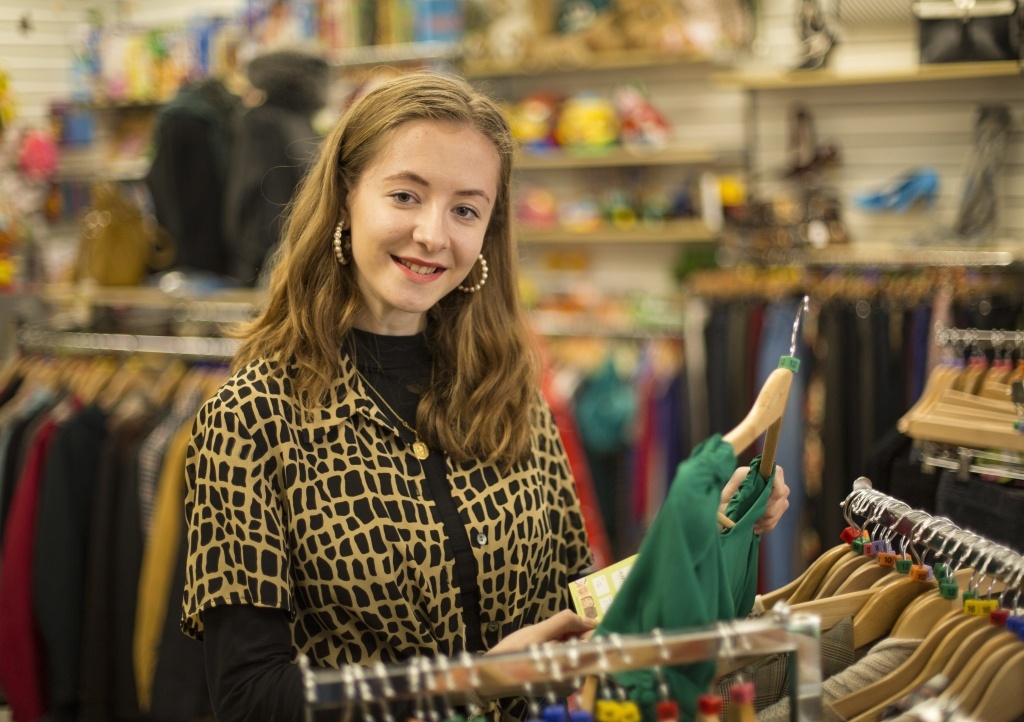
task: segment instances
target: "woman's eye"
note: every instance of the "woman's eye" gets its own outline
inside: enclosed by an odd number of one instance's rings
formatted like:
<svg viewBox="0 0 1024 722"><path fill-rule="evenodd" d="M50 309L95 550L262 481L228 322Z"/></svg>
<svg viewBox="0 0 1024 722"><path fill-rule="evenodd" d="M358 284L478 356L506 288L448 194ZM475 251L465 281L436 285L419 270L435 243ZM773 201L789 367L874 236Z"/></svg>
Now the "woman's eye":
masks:
<svg viewBox="0 0 1024 722"><path fill-rule="evenodd" d="M410 193L404 192L398 192L391 195L397 201L401 203L407 203L412 201L413 197Z"/></svg>
<svg viewBox="0 0 1024 722"><path fill-rule="evenodd" d="M479 218L479 215L476 210L470 207L466 206L461 206L456 209L456 213L459 217L464 218Z"/></svg>

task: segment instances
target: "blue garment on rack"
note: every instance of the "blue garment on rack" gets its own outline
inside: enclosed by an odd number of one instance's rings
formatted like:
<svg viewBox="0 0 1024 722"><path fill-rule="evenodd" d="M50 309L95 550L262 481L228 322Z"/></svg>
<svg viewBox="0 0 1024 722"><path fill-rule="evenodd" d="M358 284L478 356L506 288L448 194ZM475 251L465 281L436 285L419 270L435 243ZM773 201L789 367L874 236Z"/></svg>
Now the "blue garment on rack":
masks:
<svg viewBox="0 0 1024 722"><path fill-rule="evenodd" d="M803 475L803 449L805 434L805 422L803 410L807 372L793 374L775 457L776 464L783 468L786 483L790 489L789 508L772 532L762 539L762 581L766 590L778 589L796 577L798 566L799 544L806 497ZM801 301L795 299L773 302L766 307L757 366L757 388L762 387L771 373L777 368L781 357L790 353L793 324ZM802 341L802 336L798 334L795 358L806 359L808 355Z"/></svg>

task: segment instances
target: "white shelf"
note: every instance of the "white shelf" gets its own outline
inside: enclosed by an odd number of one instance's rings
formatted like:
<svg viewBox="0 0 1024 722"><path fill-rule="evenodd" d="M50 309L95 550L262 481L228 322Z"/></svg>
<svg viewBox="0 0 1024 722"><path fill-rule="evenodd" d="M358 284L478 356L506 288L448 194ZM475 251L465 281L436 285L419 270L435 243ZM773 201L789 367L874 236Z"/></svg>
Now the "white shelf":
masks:
<svg viewBox="0 0 1024 722"><path fill-rule="evenodd" d="M713 242L718 236L700 220L694 219L668 220L662 225L654 227L646 227L638 223L636 227L628 230L611 227L604 227L588 232L575 232L560 228L548 230L516 229L515 233L521 243L533 245L584 244L602 245L615 244L675 244Z"/></svg>
<svg viewBox="0 0 1024 722"><path fill-rule="evenodd" d="M755 90L908 83L1020 76L1022 71L1019 61L996 61L972 63L946 63L914 66L905 68L864 70L856 72L828 68L809 71L797 71L777 70L768 72L756 71L744 71L712 74L712 80L720 86Z"/></svg>
<svg viewBox="0 0 1024 722"><path fill-rule="evenodd" d="M549 153L542 153L521 151L516 166L520 170L550 170L677 165L707 165L715 162L719 158L717 153L705 148L666 147L649 149L616 146L584 153L578 151L556 150Z"/></svg>

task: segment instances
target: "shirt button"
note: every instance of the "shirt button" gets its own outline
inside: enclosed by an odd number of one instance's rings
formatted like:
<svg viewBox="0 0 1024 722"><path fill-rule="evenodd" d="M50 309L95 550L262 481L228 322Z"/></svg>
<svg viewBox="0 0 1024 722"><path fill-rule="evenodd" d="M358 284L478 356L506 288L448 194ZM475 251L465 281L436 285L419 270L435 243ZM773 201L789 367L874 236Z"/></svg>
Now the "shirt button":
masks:
<svg viewBox="0 0 1024 722"><path fill-rule="evenodd" d="M482 546L487 543L487 536L483 533L479 533L476 538L478 545Z"/></svg>
<svg viewBox="0 0 1024 722"><path fill-rule="evenodd" d="M497 632L499 628L499 624L495 621L491 621L491 622L487 624L487 630L490 632Z"/></svg>

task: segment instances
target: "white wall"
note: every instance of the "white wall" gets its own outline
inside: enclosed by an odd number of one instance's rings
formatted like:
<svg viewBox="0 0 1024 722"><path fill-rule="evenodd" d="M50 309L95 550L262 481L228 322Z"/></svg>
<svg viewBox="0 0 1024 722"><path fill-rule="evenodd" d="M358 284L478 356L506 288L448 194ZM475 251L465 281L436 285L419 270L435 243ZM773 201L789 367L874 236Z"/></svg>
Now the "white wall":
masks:
<svg viewBox="0 0 1024 722"><path fill-rule="evenodd" d="M1015 123L999 184L1002 237L1019 238L1024 234L1024 153L1020 148L1024 123L1024 81L1015 78L757 92L755 164L760 176L769 178L787 163L787 116L793 102L802 102L813 112L819 139L839 145L843 162L830 178L846 200L855 192L880 186L918 164L933 163L941 172L942 192L939 207L929 218L919 211L900 217L870 217L848 208L846 217L855 241L889 241L899 243L923 228L949 226L955 214L978 103L999 101L1010 104ZM67 97L72 38L88 7L100 5L112 16L120 6L128 8L129 20L142 24L164 24L199 14L230 13L243 4L243 0L183 0L171 4L160 0L137 0L124 6L113 0L71 0L42 4L26 0L6 0L0 7L0 62L11 71L25 121L43 122L51 99ZM506 78L480 82L496 94L511 99L542 86L567 92L582 88L608 90L624 80L640 80L648 87L656 104L670 117L680 143L710 146L733 158L745 147L745 114L754 95L714 85L711 67L672 66L659 68L602 72L592 71L531 78ZM671 290L671 268L679 248L640 245L590 250L590 270L581 275L600 288L637 288L646 293ZM916 63L916 31L910 22L872 29L839 28L842 38L830 65L839 70L910 67ZM763 0L760 38L749 64L760 69L790 67L797 52L795 12L799 0ZM541 277L554 248L525 248L524 263ZM28 12L35 28L25 36L17 31L17 20Z"/></svg>
<svg viewBox="0 0 1024 722"><path fill-rule="evenodd" d="M903 243L921 231L948 228L956 215L963 184L965 163L971 150L978 104L1004 103L1010 108L1014 123L997 185L1000 211L1000 238L1024 242L1024 78L1016 77L756 92L758 106L756 167L767 177L786 166L788 141L787 119L795 102L811 109L820 141L838 144L843 160L829 179L847 200L855 193L885 185L913 167L929 164L938 168L941 183L938 207L930 214L918 209L906 215L868 215L847 204L847 221L855 241ZM908 68L917 66L917 31L912 20L902 24L870 28L846 28L835 24L841 39L828 64L838 72ZM796 38L794 15L795 0L768 0L763 19L763 42L750 65L757 67L789 68L795 56Z"/></svg>
<svg viewBox="0 0 1024 722"><path fill-rule="evenodd" d="M107 7L111 5L110 0L65 0L55 3L42 3L31 0L4 0L0 5L0 64L11 74L13 91L19 106L19 122L35 126L45 124L51 100L65 99L69 96L72 40L86 18L86 10L91 7ZM25 17L29 18L31 29L23 32L19 27L20 20Z"/></svg>

